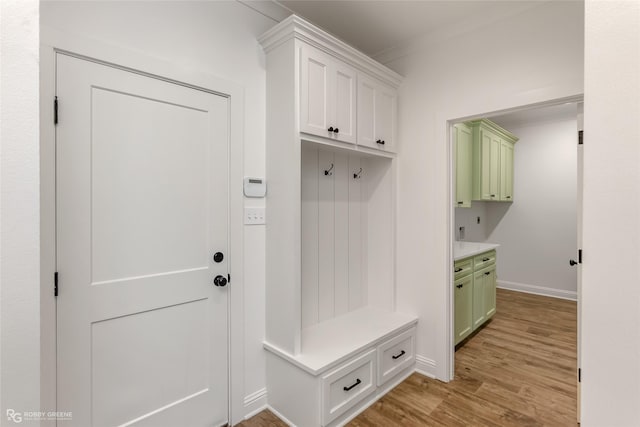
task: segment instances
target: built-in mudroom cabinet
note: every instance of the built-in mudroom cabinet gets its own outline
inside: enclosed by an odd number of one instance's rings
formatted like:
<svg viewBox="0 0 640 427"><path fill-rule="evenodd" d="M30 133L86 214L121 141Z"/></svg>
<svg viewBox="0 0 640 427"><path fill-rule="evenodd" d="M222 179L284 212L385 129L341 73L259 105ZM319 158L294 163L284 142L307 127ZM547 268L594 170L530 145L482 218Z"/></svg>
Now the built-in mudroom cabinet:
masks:
<svg viewBox="0 0 640 427"><path fill-rule="evenodd" d="M266 174L268 183L266 241L266 323L267 387L270 406L283 418L298 426L341 426L412 372L415 361L415 339L416 317L395 310L395 192L396 168L395 147L397 92L402 77L297 16L290 16L259 39L266 53L267 85L267 107Z"/></svg>

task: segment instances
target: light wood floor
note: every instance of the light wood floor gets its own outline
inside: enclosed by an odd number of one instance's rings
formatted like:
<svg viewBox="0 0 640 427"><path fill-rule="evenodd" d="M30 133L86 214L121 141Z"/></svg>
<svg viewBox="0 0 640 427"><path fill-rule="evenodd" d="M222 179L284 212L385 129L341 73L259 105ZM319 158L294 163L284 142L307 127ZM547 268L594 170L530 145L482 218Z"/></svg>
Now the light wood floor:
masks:
<svg viewBox="0 0 640 427"><path fill-rule="evenodd" d="M474 335L458 346L455 357L455 381L444 383L415 373L348 424L352 427L382 426L576 426L576 302L503 290L497 291L497 312L492 320ZM264 411L239 425L242 427L287 427L269 411Z"/></svg>

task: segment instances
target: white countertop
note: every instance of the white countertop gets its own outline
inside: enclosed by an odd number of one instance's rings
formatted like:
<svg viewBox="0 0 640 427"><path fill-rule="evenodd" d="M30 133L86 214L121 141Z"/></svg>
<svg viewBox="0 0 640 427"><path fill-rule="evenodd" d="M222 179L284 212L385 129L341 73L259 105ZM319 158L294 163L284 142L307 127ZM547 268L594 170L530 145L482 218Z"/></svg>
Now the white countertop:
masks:
<svg viewBox="0 0 640 427"><path fill-rule="evenodd" d="M472 242L462 241L455 241L453 247L453 253L455 261L479 254L485 252L496 249L500 246L499 244L487 243Z"/></svg>

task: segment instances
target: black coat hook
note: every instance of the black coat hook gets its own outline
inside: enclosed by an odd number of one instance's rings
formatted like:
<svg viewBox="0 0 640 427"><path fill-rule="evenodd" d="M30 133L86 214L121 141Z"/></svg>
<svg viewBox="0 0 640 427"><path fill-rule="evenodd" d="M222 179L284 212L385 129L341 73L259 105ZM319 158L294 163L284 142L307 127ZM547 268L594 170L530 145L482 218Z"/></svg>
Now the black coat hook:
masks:
<svg viewBox="0 0 640 427"><path fill-rule="evenodd" d="M363 170L361 167L360 170L356 173L353 174L353 178L355 179L359 179L361 176L361 174Z"/></svg>
<svg viewBox="0 0 640 427"><path fill-rule="evenodd" d="M324 175L326 176L330 176L332 175L332 171L334 167L334 164L332 163L330 168L329 169L324 171Z"/></svg>

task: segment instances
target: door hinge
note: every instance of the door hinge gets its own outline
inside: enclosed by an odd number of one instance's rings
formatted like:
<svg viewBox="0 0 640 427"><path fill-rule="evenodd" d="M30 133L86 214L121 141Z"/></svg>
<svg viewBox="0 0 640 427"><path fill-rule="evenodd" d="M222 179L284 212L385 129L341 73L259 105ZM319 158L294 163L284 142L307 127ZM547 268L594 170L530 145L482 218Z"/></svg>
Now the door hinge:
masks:
<svg viewBox="0 0 640 427"><path fill-rule="evenodd" d="M232 282L231 281L231 276L229 272L228 274L228 283Z"/></svg>
<svg viewBox="0 0 640 427"><path fill-rule="evenodd" d="M579 249L578 252L578 263L581 264L582 262L582 249Z"/></svg>
<svg viewBox="0 0 640 427"><path fill-rule="evenodd" d="M579 130L581 131L578 131L578 143L579 145L583 145L583 130Z"/></svg>
<svg viewBox="0 0 640 427"><path fill-rule="evenodd" d="M54 296L58 297L58 291L59 287L58 282L59 282L58 277L58 272L55 272L54 275Z"/></svg>
<svg viewBox="0 0 640 427"><path fill-rule="evenodd" d="M581 368L578 368L578 382L581 382Z"/></svg>
<svg viewBox="0 0 640 427"><path fill-rule="evenodd" d="M54 98L54 125L57 125L58 123L58 98L56 95Z"/></svg>

